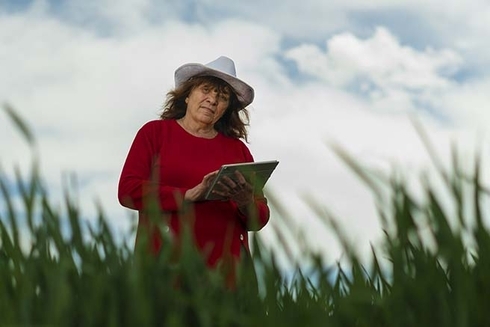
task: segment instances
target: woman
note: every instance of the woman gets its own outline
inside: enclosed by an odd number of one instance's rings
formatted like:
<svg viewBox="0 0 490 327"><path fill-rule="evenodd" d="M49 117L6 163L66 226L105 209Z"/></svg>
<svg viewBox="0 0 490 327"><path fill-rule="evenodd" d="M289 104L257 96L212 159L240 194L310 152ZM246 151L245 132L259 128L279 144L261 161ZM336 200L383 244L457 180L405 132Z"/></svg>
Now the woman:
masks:
<svg viewBox="0 0 490 327"><path fill-rule="evenodd" d="M204 195L221 165L230 163L251 162L253 157L242 139L247 140L248 113L245 108L253 101L254 91L249 85L237 78L233 61L225 56L206 64L186 64L175 70L175 89L169 92L160 119L148 122L137 133L124 164L119 183L118 197L121 205L139 211L138 237L145 228L152 230L150 237L152 253L158 253L162 246L162 236L151 225L144 205L152 195L156 198L165 221L178 240L184 221L190 221L195 243L204 255L209 266L214 267L226 257L238 261L249 248L247 231L261 229L269 220L269 209L262 193L254 194L253 185L237 172L235 179L226 179L220 185L219 194L228 199L224 201L203 201ZM190 204L193 210L187 210Z"/></svg>

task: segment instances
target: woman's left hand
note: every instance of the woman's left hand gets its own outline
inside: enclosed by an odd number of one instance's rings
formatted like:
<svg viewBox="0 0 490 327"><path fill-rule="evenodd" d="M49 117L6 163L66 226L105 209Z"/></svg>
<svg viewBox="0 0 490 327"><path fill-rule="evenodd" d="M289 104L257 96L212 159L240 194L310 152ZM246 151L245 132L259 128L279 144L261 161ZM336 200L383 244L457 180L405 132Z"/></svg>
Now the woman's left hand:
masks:
<svg viewBox="0 0 490 327"><path fill-rule="evenodd" d="M218 182L220 189L216 191L216 193L229 199L235 202L240 209L245 208L249 205L254 202L254 196L253 187L244 177L241 173L237 170L233 179L225 176Z"/></svg>

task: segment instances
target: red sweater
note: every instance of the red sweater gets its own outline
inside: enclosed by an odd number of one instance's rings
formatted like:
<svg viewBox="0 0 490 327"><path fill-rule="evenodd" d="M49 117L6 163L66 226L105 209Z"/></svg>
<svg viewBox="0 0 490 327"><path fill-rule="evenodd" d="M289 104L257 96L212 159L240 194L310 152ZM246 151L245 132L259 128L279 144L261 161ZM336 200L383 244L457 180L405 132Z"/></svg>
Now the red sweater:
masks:
<svg viewBox="0 0 490 327"><path fill-rule="evenodd" d="M169 120L156 120L146 123L138 132L131 146L120 176L118 194L119 201L123 206L139 211L139 233L142 227L150 225L143 209L147 195L156 195L162 212L162 217L168 217L171 230L178 236L180 232L183 218L182 211L185 191L200 183L204 175L219 168L222 164L254 161L253 157L245 144L240 140L227 137L219 133L214 139L208 139L195 137L184 130L174 119ZM213 266L226 254L230 254L239 258L242 244L248 249L248 241L247 232L250 228L249 219L239 211L235 203L231 201L202 201L193 203L192 218L192 228L196 244L202 250L206 248L208 265ZM257 215L256 230L261 229L269 220L269 209L263 194L256 194L255 201ZM153 231L151 235L151 249L155 254L161 249L162 241L160 234Z"/></svg>

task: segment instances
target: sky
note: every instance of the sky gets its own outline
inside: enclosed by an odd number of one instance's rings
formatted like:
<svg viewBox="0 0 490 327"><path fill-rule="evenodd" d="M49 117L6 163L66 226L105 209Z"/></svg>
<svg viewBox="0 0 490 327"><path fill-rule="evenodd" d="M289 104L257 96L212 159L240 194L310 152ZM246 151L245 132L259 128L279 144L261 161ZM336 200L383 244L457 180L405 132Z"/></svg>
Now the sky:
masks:
<svg viewBox="0 0 490 327"><path fill-rule="evenodd" d="M275 204L270 223L257 234L272 249L281 250L274 227L287 227L286 240L292 244L300 243L319 253L330 263L344 256L334 233L322 223L308 201L312 201L332 212L348 239L361 256L368 257L371 245L378 244L383 234L372 193L334 151L332 145L340 147L367 169L388 174L401 170L415 191L420 172L432 169L429 156L413 121L423 127L442 162L449 164L452 146L456 146L463 162L469 166L476 150L485 158L490 150L487 136L490 123L490 46L490 4L485 0L373 0L294 1L142 0L50 0L0 0L0 103L12 105L35 132L42 174L54 199L59 199L67 176L75 177L79 201L87 220L95 219L96 203L100 202L116 234L126 235L137 220L134 213L120 206L117 200L117 183L126 154L137 130L147 121L157 119L166 94L173 86L173 75L176 68L190 62L207 63L224 54L235 61L238 76L254 87L256 96L249 109L251 117L248 145L256 160L280 160L279 165L267 184L266 193ZM0 110L0 165L12 177L15 165L27 172L34 155L4 113ZM298 261L303 255L301 246L293 250Z"/></svg>

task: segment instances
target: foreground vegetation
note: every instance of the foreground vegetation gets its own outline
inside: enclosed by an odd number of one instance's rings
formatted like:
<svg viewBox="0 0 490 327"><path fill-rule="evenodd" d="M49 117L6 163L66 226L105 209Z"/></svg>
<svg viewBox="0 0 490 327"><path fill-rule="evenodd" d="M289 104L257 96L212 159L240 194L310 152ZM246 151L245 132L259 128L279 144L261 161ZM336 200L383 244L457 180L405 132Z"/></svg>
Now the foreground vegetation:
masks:
<svg viewBox="0 0 490 327"><path fill-rule="evenodd" d="M30 175L24 176L19 172L13 176L0 172L0 326L256 326L489 326L490 322L486 307L490 299L490 235L485 225L484 208L489 196L480 182L480 166L476 164L471 177L463 173L456 159L448 173L438 163L438 176L443 183L444 201L440 190L426 183L422 196L413 197L402 178L375 178L360 167L341 150L337 149L339 155L373 191L385 231L384 246L374 252L368 264L349 249L349 244L339 235L349 259L348 264L331 267L313 253L303 253L313 263L307 271L297 268L293 278L286 278L278 266L274 252L265 251L257 238L254 239L254 264L258 273L258 289L249 269L240 267L237 288L226 288L221 271L208 271L189 241L185 242L179 257L169 248L156 258L145 256L146 251L134 251L123 242L117 242L101 210L96 224L86 224L74 199L66 192L62 207L52 204L34 163ZM318 216L340 234L330 215L316 203L311 203ZM31 145L34 137L12 111L6 110Z"/></svg>

